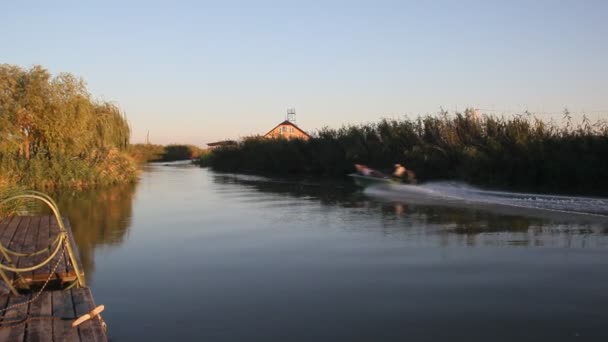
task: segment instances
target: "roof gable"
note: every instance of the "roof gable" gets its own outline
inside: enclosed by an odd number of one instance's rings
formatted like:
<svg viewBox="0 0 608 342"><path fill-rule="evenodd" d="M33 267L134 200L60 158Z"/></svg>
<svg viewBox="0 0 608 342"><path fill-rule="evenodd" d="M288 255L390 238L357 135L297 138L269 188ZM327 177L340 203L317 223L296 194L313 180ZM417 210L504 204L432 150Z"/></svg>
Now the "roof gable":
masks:
<svg viewBox="0 0 608 342"><path fill-rule="evenodd" d="M265 136L269 135L272 132L277 128L281 126L291 126L293 127L309 138L311 137L311 136L292 122L288 120L285 120L274 127L263 136Z"/></svg>

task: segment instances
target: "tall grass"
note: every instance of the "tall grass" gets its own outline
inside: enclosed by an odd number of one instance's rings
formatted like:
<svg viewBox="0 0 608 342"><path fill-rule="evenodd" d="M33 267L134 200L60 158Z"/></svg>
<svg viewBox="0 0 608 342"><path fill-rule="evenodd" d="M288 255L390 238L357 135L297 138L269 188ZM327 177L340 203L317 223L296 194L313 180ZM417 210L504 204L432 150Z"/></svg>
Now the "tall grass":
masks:
<svg viewBox="0 0 608 342"><path fill-rule="evenodd" d="M467 110L464 114L429 116L399 120L382 120L377 123L343 127L339 129L320 129L309 141L295 140L270 140L257 136L243 139L237 146L217 149L207 156L199 160L199 164L223 171L259 173L281 175L305 175L329 177L341 177L353 171L353 163L363 163L375 168L388 170L394 163L401 163L416 172L418 179L422 181L437 180L460 180L483 186L557 193L608 194L608 124L604 122L590 123L587 119L576 125L566 115L562 126L545 122L529 115L506 118L487 116L475 118L472 111Z"/></svg>
<svg viewBox="0 0 608 342"><path fill-rule="evenodd" d="M129 154L139 163L156 162L162 162L186 160L191 160L199 157L207 151L205 150L193 145L187 145L171 144L166 146L153 144L131 144L128 149Z"/></svg>
<svg viewBox="0 0 608 342"><path fill-rule="evenodd" d="M129 155L138 163L141 164L149 162L157 161L161 160L164 154L165 150L163 145L151 144L133 144L129 146L128 151Z"/></svg>

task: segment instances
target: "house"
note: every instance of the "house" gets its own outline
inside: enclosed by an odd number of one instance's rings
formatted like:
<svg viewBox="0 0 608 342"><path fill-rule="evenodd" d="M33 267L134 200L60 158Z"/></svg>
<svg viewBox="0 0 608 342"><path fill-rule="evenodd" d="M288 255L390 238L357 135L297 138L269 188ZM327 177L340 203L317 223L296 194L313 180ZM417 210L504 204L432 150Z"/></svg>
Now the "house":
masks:
<svg viewBox="0 0 608 342"><path fill-rule="evenodd" d="M237 142L232 140L224 140L226 141L221 141L209 143L207 145L210 149L214 149L216 148L228 146L232 146L237 145Z"/></svg>
<svg viewBox="0 0 608 342"><path fill-rule="evenodd" d="M297 139L301 139L306 140L310 139L310 135L305 132L294 123L288 120L285 120L276 126L263 136L266 138L276 138Z"/></svg>

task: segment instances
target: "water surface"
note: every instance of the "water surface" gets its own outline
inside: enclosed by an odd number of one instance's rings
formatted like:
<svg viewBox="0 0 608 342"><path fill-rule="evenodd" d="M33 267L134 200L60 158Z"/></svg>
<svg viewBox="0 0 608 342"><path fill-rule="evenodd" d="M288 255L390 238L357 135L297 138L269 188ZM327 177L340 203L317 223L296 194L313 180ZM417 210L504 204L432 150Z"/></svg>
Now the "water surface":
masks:
<svg viewBox="0 0 608 342"><path fill-rule="evenodd" d="M492 341L605 341L608 337L608 290L608 221L595 215L569 215L505 206L454 205L450 202L417 201L415 197L377 191L362 193L340 183L274 181L258 177L220 174L194 167L157 165L148 167L137 185L63 194L59 200L61 208L70 218L97 304L105 304L110 338L115 341L151 340L262 341Z"/></svg>

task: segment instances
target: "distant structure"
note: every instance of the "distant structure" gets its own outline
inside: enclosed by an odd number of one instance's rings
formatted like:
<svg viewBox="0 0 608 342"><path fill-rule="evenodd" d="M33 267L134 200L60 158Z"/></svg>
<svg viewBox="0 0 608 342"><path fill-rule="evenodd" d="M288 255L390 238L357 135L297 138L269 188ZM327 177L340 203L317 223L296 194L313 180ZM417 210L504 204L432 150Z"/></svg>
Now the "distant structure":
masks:
<svg viewBox="0 0 608 342"><path fill-rule="evenodd" d="M295 109L291 108L287 110L286 120L280 123L263 136L264 138L277 139L275 138L297 139L301 139L306 140L310 139L310 135L296 125L296 116Z"/></svg>
<svg viewBox="0 0 608 342"><path fill-rule="evenodd" d="M287 108L287 113L286 120L291 122L294 124L296 124L296 115L295 108L289 108L288 110Z"/></svg>
<svg viewBox="0 0 608 342"><path fill-rule="evenodd" d="M237 145L237 142L232 140L223 140L225 141L221 141L209 143L207 145L209 149L215 149L220 147L231 146Z"/></svg>

